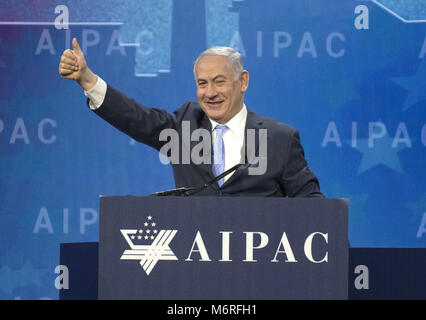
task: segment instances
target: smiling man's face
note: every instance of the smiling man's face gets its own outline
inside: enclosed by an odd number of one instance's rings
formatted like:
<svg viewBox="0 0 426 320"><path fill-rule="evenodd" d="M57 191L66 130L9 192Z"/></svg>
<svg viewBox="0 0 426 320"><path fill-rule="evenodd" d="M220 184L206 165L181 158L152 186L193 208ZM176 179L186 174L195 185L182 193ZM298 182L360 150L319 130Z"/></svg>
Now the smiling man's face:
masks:
<svg viewBox="0 0 426 320"><path fill-rule="evenodd" d="M240 75L238 79L235 79L231 63L228 57L217 55L209 55L201 58L195 67L195 74L197 89L197 98L201 107L209 118L221 124L225 124L232 118L242 109L244 101L243 97L248 85L248 72L244 70Z"/></svg>

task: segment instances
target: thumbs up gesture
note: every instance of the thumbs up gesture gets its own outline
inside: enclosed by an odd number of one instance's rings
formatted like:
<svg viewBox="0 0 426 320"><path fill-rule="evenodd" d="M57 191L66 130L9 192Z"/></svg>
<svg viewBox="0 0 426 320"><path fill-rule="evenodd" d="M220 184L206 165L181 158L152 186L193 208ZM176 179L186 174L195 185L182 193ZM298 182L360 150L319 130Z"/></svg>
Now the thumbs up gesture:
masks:
<svg viewBox="0 0 426 320"><path fill-rule="evenodd" d="M73 38L72 44L73 50L68 49L64 51L61 57L59 65L59 73L62 78L73 80L80 84L84 90L88 91L95 85L97 81L97 77L88 67L85 58L84 54L81 49L76 39L77 38Z"/></svg>

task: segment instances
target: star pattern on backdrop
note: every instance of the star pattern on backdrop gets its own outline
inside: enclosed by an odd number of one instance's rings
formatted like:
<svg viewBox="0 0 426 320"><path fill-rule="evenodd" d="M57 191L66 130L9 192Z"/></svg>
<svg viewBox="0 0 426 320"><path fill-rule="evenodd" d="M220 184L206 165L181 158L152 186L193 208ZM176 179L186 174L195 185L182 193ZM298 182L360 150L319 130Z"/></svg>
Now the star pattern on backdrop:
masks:
<svg viewBox="0 0 426 320"><path fill-rule="evenodd" d="M424 214L426 211L426 192L423 192L423 193L417 201L405 202L405 206L411 210L413 214L411 220L412 222L417 221L422 218Z"/></svg>
<svg viewBox="0 0 426 320"><path fill-rule="evenodd" d="M371 194L365 193L354 193L347 188L344 184L339 181L335 181L332 185L328 190L327 196L331 198L345 198L349 199L349 213L350 221L362 224L368 223L369 219L368 215L364 207L367 201L371 198Z"/></svg>
<svg viewBox="0 0 426 320"><path fill-rule="evenodd" d="M15 289L20 287L31 286L37 286L42 283L42 279L48 272L44 269L38 269L34 267L33 263L27 260L20 268L12 268L7 265L0 266L0 276L1 290L11 295Z"/></svg>
<svg viewBox="0 0 426 320"><path fill-rule="evenodd" d="M365 211L364 207L366 203L369 199L371 195L366 193L361 193L363 194L350 194L348 195L349 201L349 213L350 211L352 217L352 212L356 214L354 219L350 220L355 221L360 224L365 224L370 222L369 217L366 210Z"/></svg>
<svg viewBox="0 0 426 320"><path fill-rule="evenodd" d="M384 137L380 138L374 140L373 146L369 146L369 139L357 139L356 147L353 147L363 154L357 173L359 175L372 168L376 166L381 164L399 173L403 173L402 166L399 157L398 152L407 147L405 145L397 144L396 146L392 146L394 138L389 137L388 132ZM350 145L353 141L345 141Z"/></svg>
<svg viewBox="0 0 426 320"><path fill-rule="evenodd" d="M425 60L422 60L417 71L415 75L409 76L400 77L392 78L390 79L402 87L407 91L407 95L403 106L402 111L406 111L414 105L418 103L426 100L426 64Z"/></svg>

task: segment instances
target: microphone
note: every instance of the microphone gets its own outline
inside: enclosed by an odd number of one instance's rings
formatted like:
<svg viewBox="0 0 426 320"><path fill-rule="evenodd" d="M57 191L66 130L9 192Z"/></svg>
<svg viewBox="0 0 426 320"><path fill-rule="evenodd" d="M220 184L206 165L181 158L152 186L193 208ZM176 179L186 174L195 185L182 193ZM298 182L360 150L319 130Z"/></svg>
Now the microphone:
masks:
<svg viewBox="0 0 426 320"><path fill-rule="evenodd" d="M221 174L217 176L216 177L205 184L201 186L197 187L183 187L175 189L168 190L151 194L150 196L190 196L200 192L221 179L230 173L240 168L245 169L251 166L251 164L249 163L240 163L236 165L225 171Z"/></svg>

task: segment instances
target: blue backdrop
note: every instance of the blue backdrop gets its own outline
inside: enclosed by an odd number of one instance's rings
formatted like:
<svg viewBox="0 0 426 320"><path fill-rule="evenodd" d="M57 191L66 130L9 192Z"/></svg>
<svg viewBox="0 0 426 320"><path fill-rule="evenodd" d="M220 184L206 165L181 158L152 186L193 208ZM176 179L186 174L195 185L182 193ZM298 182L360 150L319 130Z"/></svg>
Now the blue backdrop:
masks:
<svg viewBox="0 0 426 320"><path fill-rule="evenodd" d="M245 104L257 113L275 118L299 129L307 160L320 181L322 190L327 197L346 197L350 199L349 234L352 247L426 247L426 0L380 0L370 1L348 0L156 0L22 1L0 3L0 299L58 299L55 268L59 263L59 243L65 242L97 241L99 195L144 195L174 187L171 167L162 164L156 151L132 140L100 119L87 108L82 90L76 83L59 78L58 63L62 52L71 46L71 38L76 37L84 51L90 68L107 82L146 105L172 111L188 100L196 100L192 63L200 52L213 45L233 46L243 54L244 63L251 76Z"/></svg>

